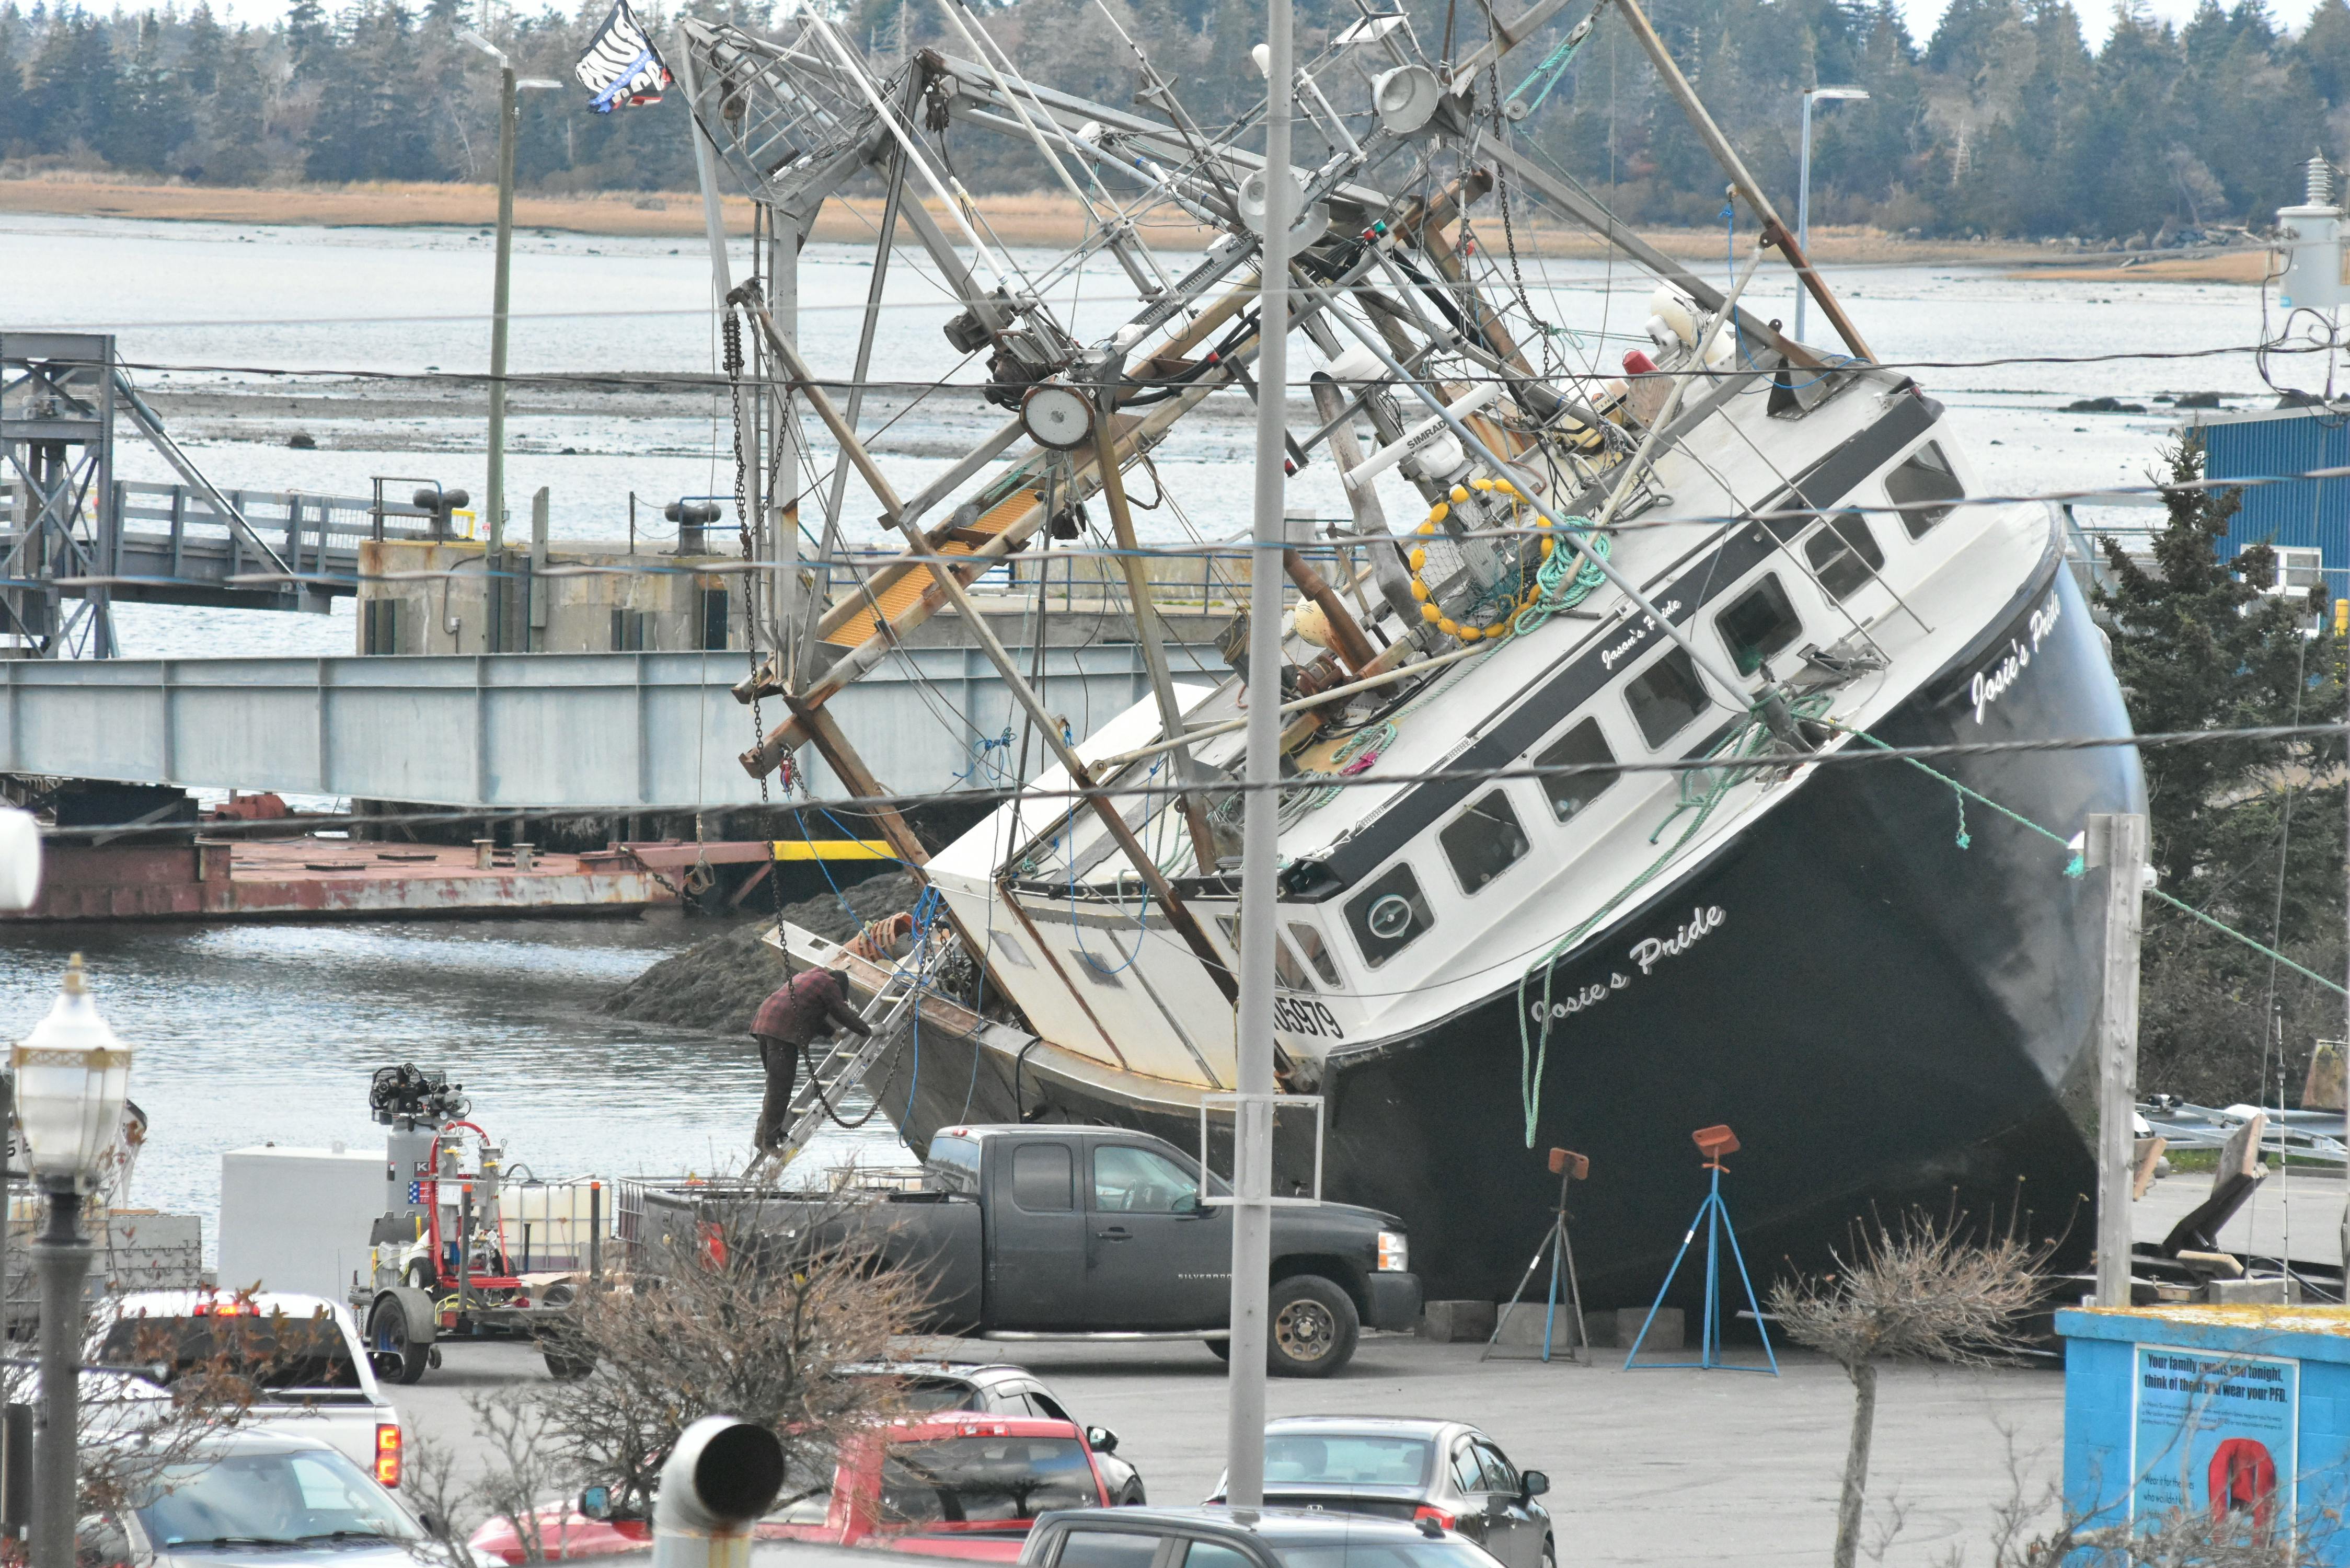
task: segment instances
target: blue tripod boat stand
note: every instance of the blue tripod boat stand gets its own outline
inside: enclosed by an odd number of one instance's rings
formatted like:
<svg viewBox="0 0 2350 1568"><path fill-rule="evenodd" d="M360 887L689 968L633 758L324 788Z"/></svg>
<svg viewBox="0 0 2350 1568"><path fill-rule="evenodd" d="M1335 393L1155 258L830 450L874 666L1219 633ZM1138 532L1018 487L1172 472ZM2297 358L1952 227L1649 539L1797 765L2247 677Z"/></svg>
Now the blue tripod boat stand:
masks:
<svg viewBox="0 0 2350 1568"><path fill-rule="evenodd" d="M1503 1307L1494 1330L1480 1357L1481 1362L1492 1357L1503 1345L1503 1337L1513 1313L1521 1305L1528 1284L1547 1251L1551 1266L1540 1360L1551 1362L1555 1340L1565 1341L1565 1358L1571 1362L1583 1361L1591 1347L1567 1229L1567 1192L1572 1180L1587 1179L1589 1167L1586 1157L1555 1147L1549 1151L1548 1168L1560 1177L1559 1199L1553 1223L1510 1299ZM1568 1308L1569 1321L1561 1323L1561 1304ZM1562 1268L1565 1291L1562 1295Z"/></svg>
<svg viewBox="0 0 2350 1568"><path fill-rule="evenodd" d="M1627 1370L1634 1369L1638 1353L1700 1226L1706 1229L1705 1283L1700 1357L1697 1361L1649 1362L1644 1369L1680 1367L1749 1371L1776 1376L1779 1372L1760 1303L1755 1296L1721 1189L1721 1179L1727 1168L1721 1161L1742 1147L1729 1126L1720 1125L1700 1129L1692 1135L1711 1175L1710 1189L1690 1226L1624 1366ZM1721 1359L1721 1299L1720 1268L1721 1243L1726 1241L1759 1332L1769 1365L1764 1368L1730 1366Z"/></svg>

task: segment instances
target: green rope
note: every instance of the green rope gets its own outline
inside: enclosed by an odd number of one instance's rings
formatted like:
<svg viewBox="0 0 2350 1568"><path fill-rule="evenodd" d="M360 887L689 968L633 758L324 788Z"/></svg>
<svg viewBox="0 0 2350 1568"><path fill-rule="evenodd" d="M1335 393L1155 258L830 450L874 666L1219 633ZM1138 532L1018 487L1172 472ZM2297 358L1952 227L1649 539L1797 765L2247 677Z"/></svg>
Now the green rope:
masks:
<svg viewBox="0 0 2350 1568"><path fill-rule="evenodd" d="M2153 897L2266 957L2343 996L2350 996L2350 991L2338 981L2314 971L2259 940L2223 923L2159 888L2147 889ZM1968 841L1963 829L1963 801L1971 797L2020 825L2069 849L2070 841L2050 829L1987 797L1915 758L1908 758L1909 764L1954 790L1960 799L1961 826L1959 846L1965 849ZM2074 852L2064 867L2064 875L2077 878L2085 873L2084 855ZM1882 750L1893 750L1889 744L1862 731L1847 730L1849 733Z"/></svg>
<svg viewBox="0 0 2350 1568"><path fill-rule="evenodd" d="M1734 786L1755 772L1751 766L1691 769L1683 774L1679 799L1650 838L1652 845L1681 813L1690 813L1690 821L1677 838L1605 904L1550 947L1523 972L1516 990L1522 1049L1521 1085L1526 1147L1534 1147L1553 1017L1553 988L1556 960L1573 948L1659 874L1689 842ZM1756 756L1768 749L1773 737L1760 718L1751 717L1707 753L1707 761L1733 762ZM1797 701L1792 710L1799 719L1814 719L1826 711L1829 695L1821 692ZM1542 975L1538 1012L1529 1012L1527 991L1537 971ZM1531 1018L1540 1017L1539 1037L1529 1034Z"/></svg>
<svg viewBox="0 0 2350 1568"><path fill-rule="evenodd" d="M1553 965L1659 872L1690 840L1733 785L1756 772L1751 765L1690 769L1683 774L1679 798L1649 840L1654 845L1679 815L1691 813L1688 825L1664 851L1601 908L1551 947L1521 977L1517 989L1522 1054L1521 1083L1526 1147L1534 1147L1552 1023ZM1966 850L1971 842L1964 814L1970 800L2071 852L2071 840L1918 759L1904 758L1910 765L1954 791L1958 810L1957 848ZM2158 888L2148 890L2157 898L2335 993L2350 997L2350 990ZM1708 753L1707 762L1741 763L1766 750L1770 735L1759 720L1752 719ZM1796 718L1826 723L1881 750L1893 751L1892 745L1866 732L1823 720L1828 694L1816 693L1793 705ZM1539 1012L1529 1012L1526 992L1537 971L1543 973ZM2085 873L2083 854L2072 851L2062 873L2076 879ZM1529 1031L1534 1017L1540 1017L1539 1037Z"/></svg>

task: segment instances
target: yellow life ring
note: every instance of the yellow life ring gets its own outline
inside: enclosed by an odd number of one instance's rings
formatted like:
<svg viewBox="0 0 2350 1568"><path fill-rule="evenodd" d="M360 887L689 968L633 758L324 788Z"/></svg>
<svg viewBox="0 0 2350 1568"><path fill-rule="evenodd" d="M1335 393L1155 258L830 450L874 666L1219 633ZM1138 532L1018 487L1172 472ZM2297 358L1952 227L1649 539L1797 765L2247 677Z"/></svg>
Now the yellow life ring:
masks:
<svg viewBox="0 0 2350 1568"><path fill-rule="evenodd" d="M1407 556L1412 597L1419 603L1422 619L1442 634L1470 645L1483 639L1498 639L1509 635L1519 615L1540 597L1540 585L1530 586L1505 615L1486 626L1462 625L1442 613L1423 576L1427 556L1425 547L1415 545ZM1451 488L1449 498L1436 502L1417 531L1419 536L1433 536L1456 504L1468 502L1472 491L1505 494L1511 498L1513 517L1523 511L1523 494L1509 481L1480 477ZM1555 549L1555 540L1546 535L1541 539L1541 557L1547 558ZM1552 525L1548 518L1536 512L1539 528L1547 531Z"/></svg>

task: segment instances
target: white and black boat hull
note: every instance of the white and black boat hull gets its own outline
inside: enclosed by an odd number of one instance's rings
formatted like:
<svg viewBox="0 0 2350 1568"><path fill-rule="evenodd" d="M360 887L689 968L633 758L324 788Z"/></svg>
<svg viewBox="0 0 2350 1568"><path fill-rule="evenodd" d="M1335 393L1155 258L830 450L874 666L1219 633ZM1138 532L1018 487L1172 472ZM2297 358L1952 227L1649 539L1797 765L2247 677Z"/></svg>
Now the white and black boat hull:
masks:
<svg viewBox="0 0 2350 1568"><path fill-rule="evenodd" d="M1544 1155L1555 1145L1587 1155L1591 1177L1575 1189L1570 1219L1586 1302L1596 1306L1643 1304L1654 1295L1706 1189L1692 1130L1726 1122L1742 1140L1724 1188L1758 1289L1788 1267L1819 1267L1859 1216L1918 1204L2006 1226L2019 1212L2032 1235L2064 1237L2059 1265L2085 1259L2090 1242L2098 879L2068 874L2065 846L1983 806L1905 761L1822 765L1717 852L1651 893L1555 967L1552 1002L1595 997L1553 1023L1531 1147L1522 1104L1521 992L1514 981L1425 1031L1332 1054L1320 1087L1328 1103L1325 1196L1400 1214L1431 1299L1507 1295L1544 1233L1558 1192ZM2070 574L2052 550L2025 591L1875 732L1894 746L2126 735L2127 719L2100 639ZM868 1080L917 1152L941 1125L1021 1118L1124 1124L1196 1146L1196 1109L1151 1096L1148 1082L1020 1064L951 1033L926 1028L918 1054L902 1044ZM2061 836L2078 833L2087 814L2145 809L2136 752L2111 746L1950 758L1931 765ZM1979 710L1975 677L2021 652L2029 658Z"/></svg>

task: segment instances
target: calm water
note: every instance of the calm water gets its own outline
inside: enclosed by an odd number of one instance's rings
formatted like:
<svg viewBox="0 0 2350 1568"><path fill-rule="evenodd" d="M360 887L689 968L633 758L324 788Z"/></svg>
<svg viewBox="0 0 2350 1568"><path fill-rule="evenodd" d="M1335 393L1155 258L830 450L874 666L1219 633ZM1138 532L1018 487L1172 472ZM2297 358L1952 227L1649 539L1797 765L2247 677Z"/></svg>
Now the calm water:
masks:
<svg viewBox="0 0 2350 1568"><path fill-rule="evenodd" d="M542 1175L707 1169L744 1151L760 1087L747 1042L616 1023L588 1012L598 997L708 929L664 920L99 929L0 939L0 1033L21 1033L44 1012L68 948L88 950L108 1017L140 1050L134 1090L154 1119L136 1199L213 1215L221 1151L262 1141L371 1145L364 1096L369 1071L403 1059L446 1067L469 1085L480 1120ZM0 220L0 276L11 279L5 325L116 331L139 383L165 389L286 382L276 371L477 372L486 368L491 257L485 231L260 228L13 216ZM2251 344L2262 328L2258 292L2222 286L2015 281L1992 269L1844 268L1835 280L1879 358L1889 362L2220 349ZM525 234L516 240L512 366L519 372L715 369L707 254L696 243ZM1950 407L1980 472L2008 493L2141 480L2166 417L2063 415L2074 398L2216 389L2247 400L2262 389L2249 354L2186 360L1915 369ZM723 407L660 420L519 415L511 422L510 495L550 486L557 537L613 538L624 533L629 490L654 498L731 490ZM391 418L355 397L343 421L208 425L186 443L222 485L365 493L371 473L428 474L482 493L480 424L459 404L443 417ZM117 619L127 654L343 653L354 647L348 600L329 617L121 606ZM1141 517L1147 538L1230 538L1246 528L1248 429L1240 411L1183 429L1158 455L1176 506ZM1596 262L1528 262L1525 283L1577 337L1562 347L1614 364L1648 314L1646 286ZM876 375L920 381L957 372L939 327L953 310L934 278L902 254L892 270ZM816 244L802 259L802 345L816 365L847 369L870 270L858 247ZM1123 276L1106 265L1048 281L1086 337L1106 331L1132 296ZM942 452L972 419L966 393L951 421L918 409L892 433ZM1292 505L1336 514L1343 504L1326 462L1292 483ZM814 1150L817 1164L893 1147L878 1119L871 1133ZM1750 297L1767 314L1792 314L1793 288L1766 266ZM910 492L948 461L934 454L889 460L901 492ZM120 472L131 479L167 478L161 458L126 439ZM1417 500L1399 487L1388 497L1392 518L1417 516ZM870 500L853 485L847 517L871 519ZM295 428L316 433L321 451L287 450Z"/></svg>
<svg viewBox="0 0 2350 1568"><path fill-rule="evenodd" d="M124 926L0 935L0 1033L19 1036L46 1012L68 951L85 951L102 1012L137 1053L131 1093L152 1119L132 1195L140 1204L204 1213L210 1248L222 1152L262 1143L381 1147L365 1105L373 1069L405 1061L444 1069L467 1086L476 1121L541 1177L674 1173L742 1164L761 1095L760 1071L746 1037L715 1036L594 1016L592 1004L658 958L715 928L666 915L639 920L453 922L287 926ZM824 1137L801 1158L816 1168L853 1159L885 1160L902 1148L879 1117L865 1134Z"/></svg>

